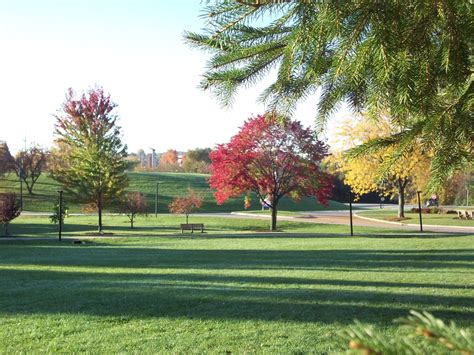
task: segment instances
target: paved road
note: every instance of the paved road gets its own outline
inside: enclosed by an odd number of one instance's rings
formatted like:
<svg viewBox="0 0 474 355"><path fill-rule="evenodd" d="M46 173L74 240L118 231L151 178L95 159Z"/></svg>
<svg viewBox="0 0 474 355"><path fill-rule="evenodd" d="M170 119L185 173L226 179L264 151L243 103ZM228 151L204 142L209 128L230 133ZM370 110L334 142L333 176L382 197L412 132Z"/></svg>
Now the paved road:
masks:
<svg viewBox="0 0 474 355"><path fill-rule="evenodd" d="M279 216L278 220L296 221L310 223L333 224L345 225L349 226L349 210L332 210L328 211L302 212L302 217L291 217ZM353 221L354 226L361 226L382 228L406 230L407 231L419 231L419 226L414 224L407 224L377 220L372 220L365 217L356 216L361 210L376 209L380 208L378 204L357 204L355 206L361 209L354 212ZM474 227L440 226L424 225L423 230L428 232L461 233L474 233ZM237 213L199 213L194 215L221 217L224 218L242 218L269 219L270 215L261 215L246 213ZM24 211L22 215L34 215L49 216L51 213L41 212L28 212ZM396 209L397 205L384 205L384 209ZM83 215L81 214L70 214L73 215ZM86 214L89 215L96 215L94 214ZM116 214L108 214L111 215L118 215Z"/></svg>

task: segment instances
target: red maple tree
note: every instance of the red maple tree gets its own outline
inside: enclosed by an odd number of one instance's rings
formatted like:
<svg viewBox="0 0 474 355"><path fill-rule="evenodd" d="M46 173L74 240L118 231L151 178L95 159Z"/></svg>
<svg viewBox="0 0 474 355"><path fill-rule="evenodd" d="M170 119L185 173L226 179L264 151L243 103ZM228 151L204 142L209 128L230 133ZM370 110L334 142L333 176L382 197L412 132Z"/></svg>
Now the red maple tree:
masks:
<svg viewBox="0 0 474 355"><path fill-rule="evenodd" d="M313 131L308 128L304 129L300 122L270 113L251 118L245 122L239 133L232 137L229 143L219 145L210 154L211 159L209 184L215 191L214 195L218 204L249 191L255 192L260 199L268 201L272 212L271 230L276 230L277 222L277 209L280 199L285 195L297 200L304 196L313 196L317 198L318 202L326 204L332 188L332 177L321 168L321 161L327 154L327 146L317 139Z"/></svg>
<svg viewBox="0 0 474 355"><path fill-rule="evenodd" d="M195 210L199 209L202 205L203 200L201 196L200 196L191 189L188 189L188 195L185 197L178 197L173 200L169 205L169 211L173 214L184 214L186 218L186 224L188 224L188 219L190 214Z"/></svg>

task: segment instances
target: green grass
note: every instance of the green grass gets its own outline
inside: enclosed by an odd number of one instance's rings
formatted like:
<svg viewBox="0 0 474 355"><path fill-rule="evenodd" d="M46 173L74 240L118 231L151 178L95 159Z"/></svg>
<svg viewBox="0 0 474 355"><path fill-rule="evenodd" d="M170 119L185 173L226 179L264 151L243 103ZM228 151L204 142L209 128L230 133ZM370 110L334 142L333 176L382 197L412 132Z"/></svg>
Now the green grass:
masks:
<svg viewBox="0 0 474 355"><path fill-rule="evenodd" d="M474 220L461 220L457 218L457 215L453 214L422 214L422 218L423 224L430 225L464 226L470 227L474 227ZM397 210L385 210L383 211L377 210L375 211L369 211L357 212L358 215L379 219L386 220L396 221L397 214ZM402 223L415 224L419 224L419 214L405 211L405 219L401 220Z"/></svg>
<svg viewBox="0 0 474 355"><path fill-rule="evenodd" d="M85 352L102 353L133 352L232 353L257 352L276 353L341 351L346 346L338 340L337 333L356 318L377 327L388 337L407 331L393 323L391 319L406 315L409 309L424 309L446 320L455 320L459 325L473 328L474 310L473 236L427 234L422 236L388 234L384 237L375 234L347 237L347 227L285 222L280 225L291 234L250 232L268 227L267 221L206 218L202 220L214 231L209 233L182 236L175 228L175 217L160 216L157 223L153 217L139 219L134 239L129 237L124 216L107 216L105 222L116 238L97 238L77 246L69 241L21 240L0 242L0 353L25 352ZM14 222L13 229L31 236L48 236L50 226L44 217L21 217ZM92 217L73 217L66 221L69 233L88 234L80 227L96 221ZM194 222L202 218L194 215Z"/></svg>
<svg viewBox="0 0 474 355"><path fill-rule="evenodd" d="M207 182L208 175L198 174L168 173L139 173L129 172L130 182L128 191L138 191L145 194L149 205L148 212L154 212L155 205L156 185L157 180L161 183L159 186L158 213L168 213L168 206L174 197L186 195L188 186L199 192L203 198L203 205L200 212L227 212L243 210L243 197L239 199L232 199L220 206L217 205ZM29 196L24 187L24 211L50 211L57 198L57 192L61 187L45 173L39 179L34 188L34 195ZM324 209L325 207L316 203L313 198L304 198L298 202L294 202L290 199L283 198L278 208L289 211L311 211ZM0 192L9 191L14 191L19 194L20 186L16 175L12 174L0 177ZM81 206L73 202L69 196L65 195L65 200L69 207L70 212L81 212ZM341 203L330 201L329 209L348 209L345 205ZM256 210L261 208L257 198L253 195L251 209Z"/></svg>
<svg viewBox="0 0 474 355"><path fill-rule="evenodd" d="M131 229L129 219L123 215L107 215L103 216L104 229L106 236L123 237L133 236L137 237L144 236L177 235L181 235L180 224L185 222L185 216L159 214L156 218L152 215L147 217L143 216L136 217L135 228ZM189 223L205 223L205 235L222 234L262 233L269 232L270 224L269 219L253 219L214 217L204 215L190 215ZM13 237L41 238L57 236L58 225L51 224L47 216L28 216L22 215L11 223L9 227L9 234ZM284 233L317 233L325 235L347 235L350 227L327 224L321 224L299 221L278 221L278 231ZM97 216L93 215L88 216L71 216L65 219L63 227L63 236L72 237L97 236ZM396 234L400 231L392 231L382 228L356 227L355 232L361 234L371 233ZM0 229L0 239L4 230Z"/></svg>

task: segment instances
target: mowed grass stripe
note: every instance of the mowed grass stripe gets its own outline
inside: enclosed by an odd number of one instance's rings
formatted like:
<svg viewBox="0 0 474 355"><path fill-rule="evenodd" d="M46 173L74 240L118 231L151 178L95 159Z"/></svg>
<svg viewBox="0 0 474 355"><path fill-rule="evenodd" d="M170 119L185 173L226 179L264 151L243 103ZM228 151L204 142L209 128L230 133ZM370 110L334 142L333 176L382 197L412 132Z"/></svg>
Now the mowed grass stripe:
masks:
<svg viewBox="0 0 474 355"><path fill-rule="evenodd" d="M0 280L3 290L0 294L0 351L129 352L314 352L341 351L346 347L337 339L337 332L357 319L374 325L389 337L407 331L392 322L393 318L406 315L409 309L427 310L448 321L452 320L473 330L474 308L473 304L474 262L473 236L444 235L415 237L403 234L380 237L375 233L349 238L343 226L330 226L333 235L326 236L322 233L304 237L281 233L274 235L248 234L227 236L226 234L173 236L98 238L81 245L54 241L30 241L2 242L0 246ZM303 226L287 223L286 230L294 232Z"/></svg>

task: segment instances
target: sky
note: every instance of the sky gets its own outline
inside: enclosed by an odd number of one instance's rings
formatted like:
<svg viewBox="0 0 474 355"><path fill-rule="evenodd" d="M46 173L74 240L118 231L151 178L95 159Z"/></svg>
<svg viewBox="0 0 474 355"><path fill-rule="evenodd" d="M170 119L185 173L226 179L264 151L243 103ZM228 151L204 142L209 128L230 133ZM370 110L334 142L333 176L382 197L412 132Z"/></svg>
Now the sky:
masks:
<svg viewBox="0 0 474 355"><path fill-rule="evenodd" d="M0 0L0 43L1 47L0 66L0 140L5 140L13 152L35 143L48 149L52 145L55 120L53 116L61 106L68 88L80 92L96 85L102 86L118 105L116 111L129 152L135 152L141 148L149 152L151 147L160 152L170 149L182 151L199 147L210 147L227 142L248 117L264 112L265 107L257 102L257 98L271 78L239 93L232 108L225 108L208 92L198 88L208 55L188 47L183 40L183 31L199 31L206 25L200 16L206 2L194 0ZM294 117L307 126L314 125L317 98L313 97L299 107ZM349 113L344 109L335 115L336 119Z"/></svg>

